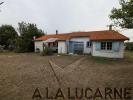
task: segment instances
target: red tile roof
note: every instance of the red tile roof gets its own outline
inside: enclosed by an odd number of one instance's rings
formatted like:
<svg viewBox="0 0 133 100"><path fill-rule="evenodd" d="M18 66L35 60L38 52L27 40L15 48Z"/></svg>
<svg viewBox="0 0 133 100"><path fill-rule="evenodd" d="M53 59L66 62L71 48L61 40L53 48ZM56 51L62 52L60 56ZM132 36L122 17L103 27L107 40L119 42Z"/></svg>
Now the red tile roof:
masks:
<svg viewBox="0 0 133 100"><path fill-rule="evenodd" d="M94 41L101 40L129 40L129 38L123 35L116 31L112 30L112 31L107 30L105 31L99 31L85 32L75 32L69 33L59 34L55 35L57 34L52 35L54 34L50 35L47 35L40 37L34 40L46 40L50 38L58 38L60 40L68 40L74 37L85 37L83 36L88 37L90 37L90 40Z"/></svg>

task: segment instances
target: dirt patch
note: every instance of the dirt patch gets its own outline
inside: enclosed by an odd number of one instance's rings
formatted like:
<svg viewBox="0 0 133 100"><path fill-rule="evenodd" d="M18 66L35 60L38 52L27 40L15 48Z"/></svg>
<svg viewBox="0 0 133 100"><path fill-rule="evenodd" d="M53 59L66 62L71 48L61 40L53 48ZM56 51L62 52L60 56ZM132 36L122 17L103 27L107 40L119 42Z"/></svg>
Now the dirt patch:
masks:
<svg viewBox="0 0 133 100"><path fill-rule="evenodd" d="M55 90L58 88L66 88L68 87L73 88L77 87L81 88L90 87L94 88L99 87L103 88L108 87L133 87L133 79L132 81L133 75L133 63L128 63L124 62L120 63L120 61L115 61L112 63L101 63L101 60L100 62L95 59L92 60L91 57L85 56L40 56L36 54L15 54L13 55L0 55L0 100L32 100L32 95L36 88L40 89L42 94L45 94L46 90L44 89L47 87L51 90L49 95L55 95ZM56 67L53 66L56 71L57 77L59 78L60 84L58 82L50 66L49 60L50 61L52 61L55 65ZM60 69L64 71L65 72L61 73ZM110 60L105 59L107 60L104 60L110 62ZM72 66L67 66L69 65L74 65ZM57 66L61 68L56 68ZM82 59L81 61L78 59Z"/></svg>

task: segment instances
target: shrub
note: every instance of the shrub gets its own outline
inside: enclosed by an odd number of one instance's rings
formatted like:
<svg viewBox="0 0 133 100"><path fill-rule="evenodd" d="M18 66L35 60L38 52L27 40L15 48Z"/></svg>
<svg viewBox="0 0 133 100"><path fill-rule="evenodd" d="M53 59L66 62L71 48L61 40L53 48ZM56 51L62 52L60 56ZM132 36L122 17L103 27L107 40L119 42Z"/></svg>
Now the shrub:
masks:
<svg viewBox="0 0 133 100"><path fill-rule="evenodd" d="M125 42L126 50L133 51L133 42L127 42L126 44Z"/></svg>
<svg viewBox="0 0 133 100"><path fill-rule="evenodd" d="M44 48L42 54L41 52L42 56L51 55L53 54L53 50L50 48L46 46L44 47L42 48Z"/></svg>
<svg viewBox="0 0 133 100"><path fill-rule="evenodd" d="M0 45L0 52L3 52L4 50L4 48L5 46Z"/></svg>

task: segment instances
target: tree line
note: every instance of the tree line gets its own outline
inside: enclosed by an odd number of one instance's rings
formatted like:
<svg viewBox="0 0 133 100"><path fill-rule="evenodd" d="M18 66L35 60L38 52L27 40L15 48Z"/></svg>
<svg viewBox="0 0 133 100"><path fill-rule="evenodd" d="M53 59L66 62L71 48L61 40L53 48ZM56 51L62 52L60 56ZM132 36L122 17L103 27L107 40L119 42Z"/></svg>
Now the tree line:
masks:
<svg viewBox="0 0 133 100"><path fill-rule="evenodd" d="M0 28L0 47L1 51L5 50L19 52L33 52L34 50L34 42L33 37L37 37L36 38L41 36L44 35L45 35L43 31L43 30L37 28L36 24L30 23L29 23L22 22L18 23L18 28L16 31L15 28L11 25L1 25Z"/></svg>

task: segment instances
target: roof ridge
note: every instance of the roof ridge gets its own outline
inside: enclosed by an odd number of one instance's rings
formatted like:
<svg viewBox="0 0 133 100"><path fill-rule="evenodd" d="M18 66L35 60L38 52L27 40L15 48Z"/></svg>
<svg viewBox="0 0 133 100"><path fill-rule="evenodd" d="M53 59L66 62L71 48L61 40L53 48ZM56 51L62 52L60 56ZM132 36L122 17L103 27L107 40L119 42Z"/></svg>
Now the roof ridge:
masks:
<svg viewBox="0 0 133 100"><path fill-rule="evenodd" d="M109 31L113 31L118 32L114 30L102 30L100 31L78 31L65 33L61 33L55 34L57 33L53 34L55 33L49 34L45 34L48 35L65 35L75 33L86 33L90 32L88 33L95 32L103 32L107 31L105 32Z"/></svg>

